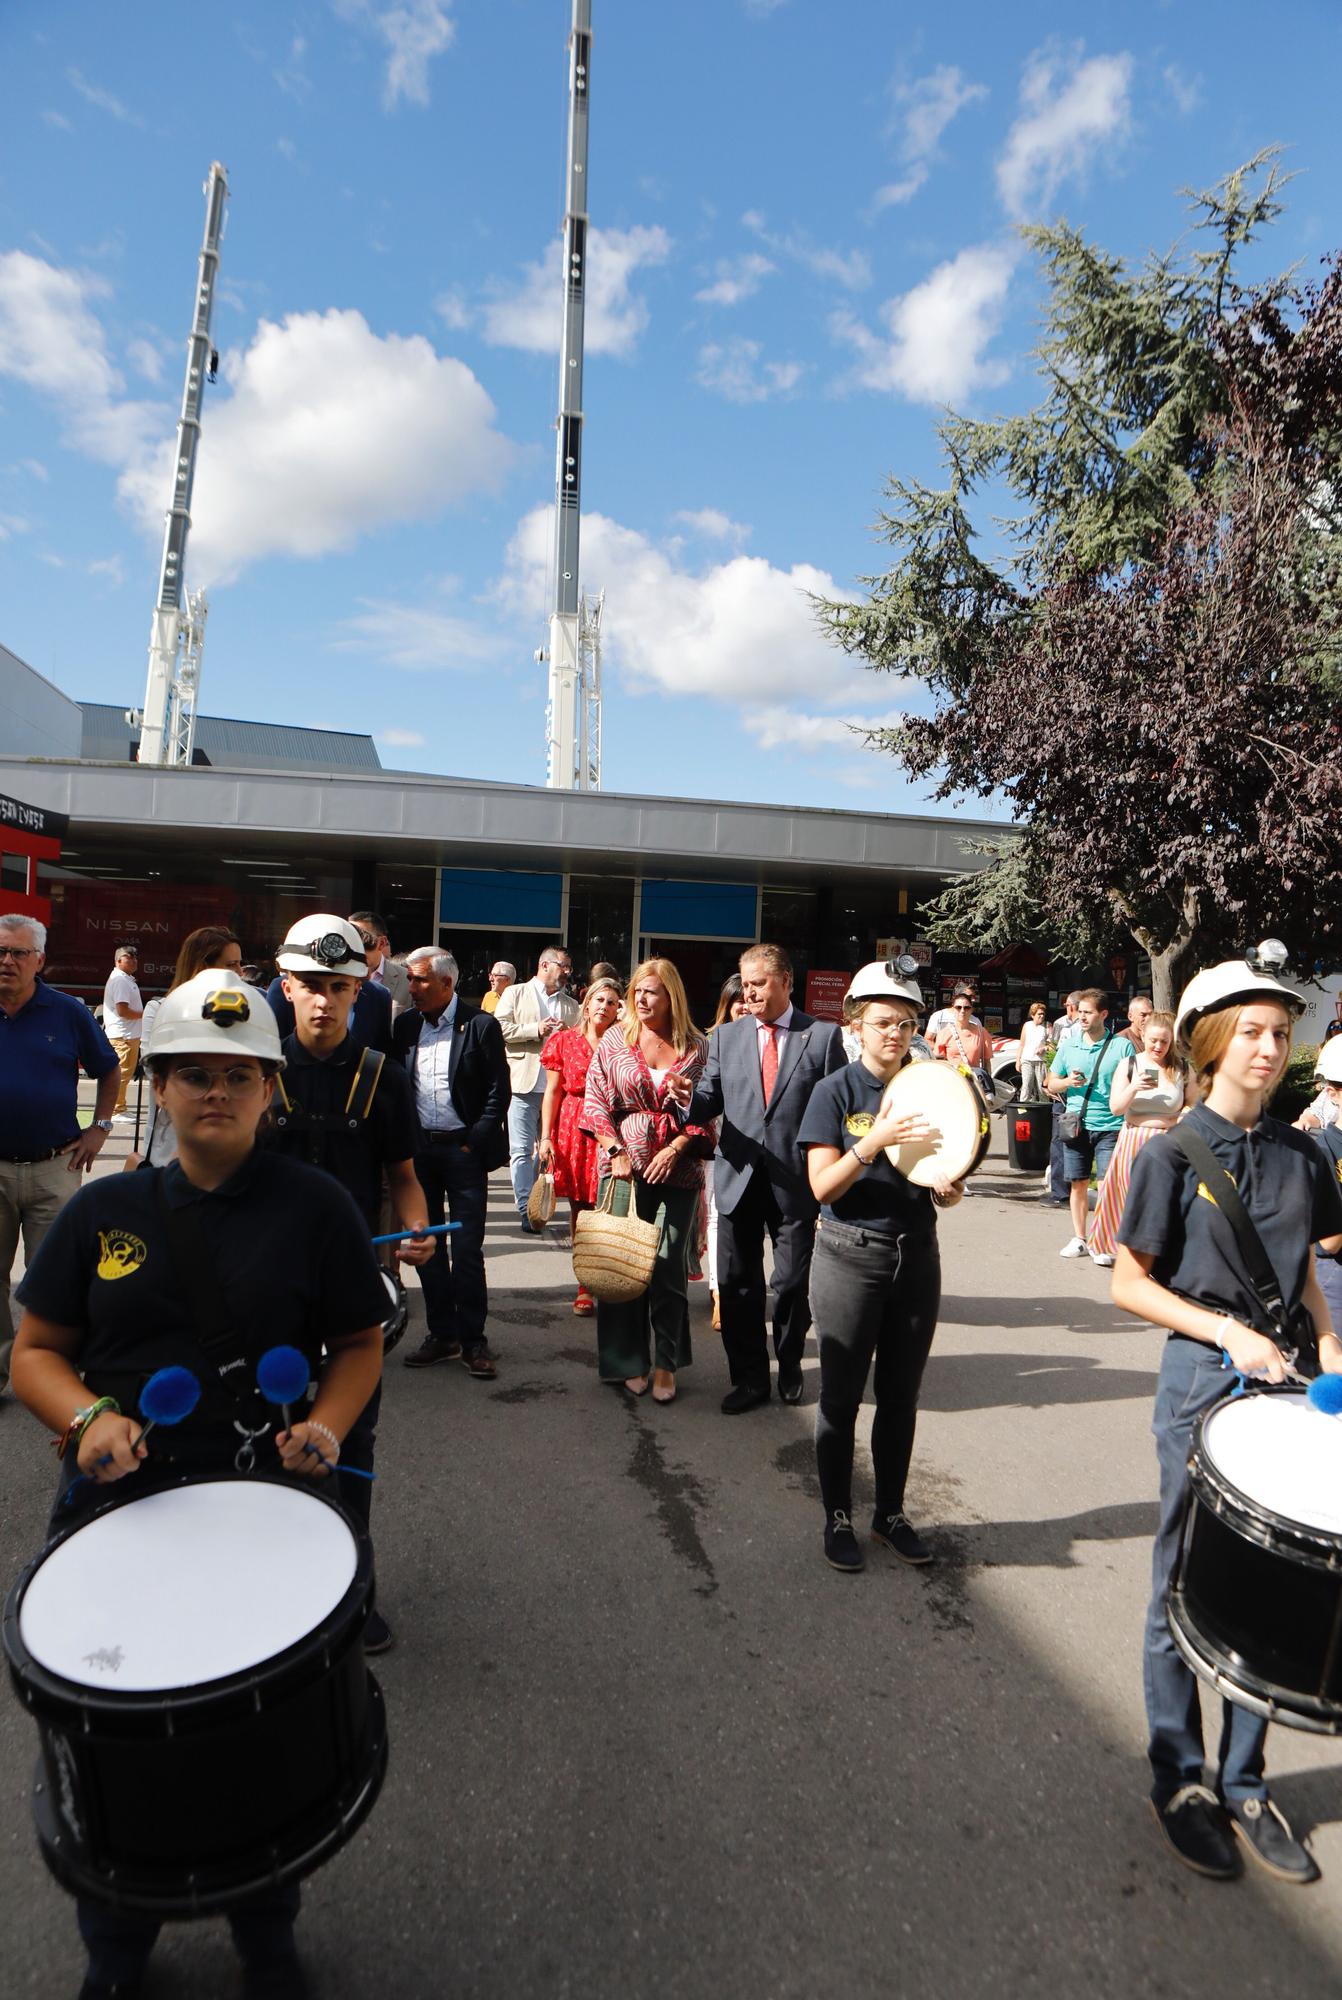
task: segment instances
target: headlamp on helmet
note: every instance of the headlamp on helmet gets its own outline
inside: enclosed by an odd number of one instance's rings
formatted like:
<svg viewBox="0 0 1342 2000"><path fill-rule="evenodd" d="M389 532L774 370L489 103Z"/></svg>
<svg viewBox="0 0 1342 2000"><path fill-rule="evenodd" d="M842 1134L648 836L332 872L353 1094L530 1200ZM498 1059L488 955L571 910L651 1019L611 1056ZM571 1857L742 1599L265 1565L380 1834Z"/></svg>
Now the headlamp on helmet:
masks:
<svg viewBox="0 0 1342 2000"><path fill-rule="evenodd" d="M248 998L244 993L233 987L219 987L207 996L201 1007L201 1018L223 1028L246 1023L250 1017L250 1008Z"/></svg>

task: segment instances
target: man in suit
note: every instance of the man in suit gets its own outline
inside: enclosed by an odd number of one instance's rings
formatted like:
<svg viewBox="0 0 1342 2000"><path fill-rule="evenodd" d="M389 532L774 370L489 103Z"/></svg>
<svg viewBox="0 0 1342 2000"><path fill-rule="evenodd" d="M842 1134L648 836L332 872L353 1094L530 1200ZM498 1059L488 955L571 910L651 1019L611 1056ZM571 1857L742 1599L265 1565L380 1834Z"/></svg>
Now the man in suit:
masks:
<svg viewBox="0 0 1342 2000"><path fill-rule="evenodd" d="M360 934L367 960L369 983L385 990L391 999L393 1021L411 1005L408 977L405 967L392 958L390 941L385 919L375 911L361 911L351 915L349 921Z"/></svg>
<svg viewBox="0 0 1342 2000"><path fill-rule="evenodd" d="M429 1331L419 1347L404 1357L406 1367L425 1367L441 1361L459 1361L475 1380L494 1380L497 1371L486 1342L487 1290L483 1249L488 1173L507 1157L508 1064L496 1022L457 996L458 965L450 953L429 945L410 954L407 965L413 1007L398 1018L394 1030L394 1058L410 1072L419 1131L414 1168L425 1194L431 1223L441 1223L447 1214L459 1229L440 1239L437 1254L419 1269Z"/></svg>
<svg viewBox="0 0 1342 2000"><path fill-rule="evenodd" d="M357 1043L390 1056L392 1049L392 1012L390 994L367 977L367 957L359 934L349 921L330 913L317 913L292 926L275 960L280 970L266 991L266 998L276 1018L282 1040L295 1032L294 1006L284 991L284 971L316 967L325 974L350 974L360 982L349 1020L349 1032Z"/></svg>
<svg viewBox="0 0 1342 2000"><path fill-rule="evenodd" d="M541 953L534 980L508 986L500 995L494 1014L505 1044L511 1088L508 1122L510 1169L515 1201L523 1229L530 1231L526 1204L537 1175L536 1150L546 1080L539 1055L546 1039L561 1028L574 1027L580 1018L579 1005L562 989L572 973L571 956L563 946L551 946Z"/></svg>
<svg viewBox="0 0 1342 2000"><path fill-rule="evenodd" d="M718 1286L722 1334L733 1386L721 1406L726 1415L740 1414L769 1401L770 1373L765 1321L764 1237L773 1243L774 1337L781 1400L796 1404L803 1398L802 1354L811 1319L808 1301L809 1275L817 1212L797 1138L811 1091L824 1076L845 1064L840 1028L805 1015L791 1004L792 966L779 946L764 943L750 947L739 960L745 1015L716 1029L706 1067L691 1097L675 1076L667 1079L667 1094L685 1100L689 1120L700 1125L722 1120L713 1180L718 1222Z"/></svg>

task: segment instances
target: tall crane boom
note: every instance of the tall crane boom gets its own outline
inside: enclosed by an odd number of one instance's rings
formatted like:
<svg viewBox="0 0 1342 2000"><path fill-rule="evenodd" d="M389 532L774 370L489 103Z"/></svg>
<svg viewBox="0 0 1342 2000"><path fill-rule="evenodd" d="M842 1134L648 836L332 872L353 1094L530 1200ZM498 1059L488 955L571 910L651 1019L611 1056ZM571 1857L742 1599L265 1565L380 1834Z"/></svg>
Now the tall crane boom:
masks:
<svg viewBox="0 0 1342 2000"><path fill-rule="evenodd" d="M584 332L588 222L587 185L591 17L591 0L573 0L570 38L568 152L563 256L564 316L561 346L557 435L555 583L548 652L547 786L562 789L590 789L592 764L583 751L583 738L588 735L583 710L582 609L579 580Z"/></svg>
<svg viewBox="0 0 1342 2000"><path fill-rule="evenodd" d="M215 161L205 186L206 214L177 441L173 491L167 515L156 605L153 617L138 761L148 764L190 764L194 732L195 700L204 622L203 598L191 603L185 657L183 652L184 568L200 426L200 409L211 356L210 328L228 183L225 168Z"/></svg>

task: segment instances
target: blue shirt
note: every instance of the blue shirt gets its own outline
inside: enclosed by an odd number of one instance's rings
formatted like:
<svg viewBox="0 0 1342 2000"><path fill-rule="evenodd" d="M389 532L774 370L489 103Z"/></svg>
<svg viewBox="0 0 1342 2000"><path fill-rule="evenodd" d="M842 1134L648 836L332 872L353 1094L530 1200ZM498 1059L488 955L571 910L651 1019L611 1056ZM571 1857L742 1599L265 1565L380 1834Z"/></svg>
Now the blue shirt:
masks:
<svg viewBox="0 0 1342 2000"><path fill-rule="evenodd" d="M0 1158L29 1159L50 1153L78 1138L77 1097L79 1070L98 1080L118 1067L118 1058L89 1010L80 1002L38 981L32 998L12 1016L0 1009Z"/></svg>

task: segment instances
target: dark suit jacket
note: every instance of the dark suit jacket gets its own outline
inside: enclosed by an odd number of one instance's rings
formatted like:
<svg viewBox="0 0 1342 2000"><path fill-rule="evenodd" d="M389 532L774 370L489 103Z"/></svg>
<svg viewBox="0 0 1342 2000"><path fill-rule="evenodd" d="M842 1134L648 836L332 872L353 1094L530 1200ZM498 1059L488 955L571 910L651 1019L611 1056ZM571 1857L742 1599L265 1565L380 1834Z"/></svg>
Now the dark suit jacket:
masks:
<svg viewBox="0 0 1342 2000"><path fill-rule="evenodd" d="M357 1042L388 1055L392 1054L392 1004L389 992L364 979L360 985L353 1009L351 1034ZM277 976L267 990L266 997L278 1021L281 1041L296 1031L293 1006L284 996L281 977Z"/></svg>
<svg viewBox="0 0 1342 2000"><path fill-rule="evenodd" d="M453 1035L449 1086L452 1103L467 1130L469 1145L481 1158L487 1173L505 1163L509 1150L505 1121L511 1094L507 1059L502 1036L494 1018L458 999ZM425 1017L413 1007L398 1017L393 1028L393 1056L400 1065L410 1070Z"/></svg>
<svg viewBox="0 0 1342 2000"><path fill-rule="evenodd" d="M714 1194L719 1214L732 1214L756 1170L767 1174L782 1214L793 1217L813 1216L816 1211L797 1137L810 1094L820 1079L847 1062L838 1026L809 1017L795 1008L782 1045L778 1077L767 1109L764 1102L756 1018L748 1016L721 1025L711 1034L709 1059L693 1095L687 1118L701 1125L720 1117L722 1122L714 1171Z"/></svg>

